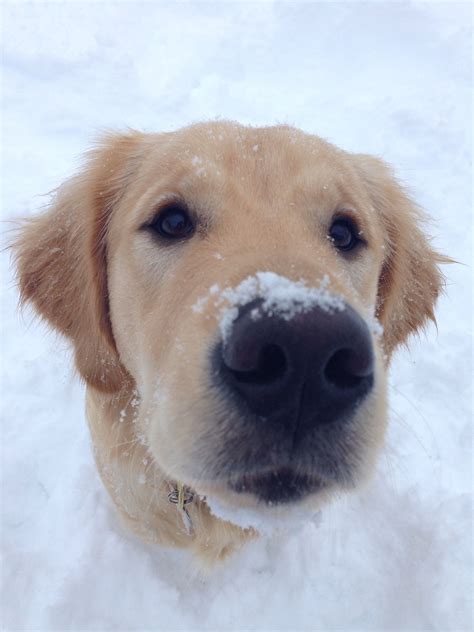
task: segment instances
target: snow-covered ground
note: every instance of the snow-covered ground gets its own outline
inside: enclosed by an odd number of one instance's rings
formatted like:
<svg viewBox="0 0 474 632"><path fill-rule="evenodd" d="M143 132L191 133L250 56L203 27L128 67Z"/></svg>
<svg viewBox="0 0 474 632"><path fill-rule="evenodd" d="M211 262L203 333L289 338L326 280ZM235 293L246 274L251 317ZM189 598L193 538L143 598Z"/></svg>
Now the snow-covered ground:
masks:
<svg viewBox="0 0 474 632"><path fill-rule="evenodd" d="M123 532L94 467L83 412L83 388L73 376L67 345L26 314L23 318L16 312L17 297L6 252L2 256L2 418L2 617L6 630L435 630L471 630L472 551L471 500L472 485L471 420L471 149L471 5L452 2L248 3L3 3L3 218L14 218L37 211L46 200L38 195L54 188L78 166L77 158L100 128L132 126L143 130L169 130L195 120L222 117L252 124L288 122L320 135L349 150L376 153L386 158L435 220L432 230L437 248L464 264L447 267L448 291L439 304L437 326L396 356L392 369L389 437L374 482L365 490L328 507L320 526L308 525L301 533L257 541L208 578L197 575L187 554L149 548Z"/></svg>

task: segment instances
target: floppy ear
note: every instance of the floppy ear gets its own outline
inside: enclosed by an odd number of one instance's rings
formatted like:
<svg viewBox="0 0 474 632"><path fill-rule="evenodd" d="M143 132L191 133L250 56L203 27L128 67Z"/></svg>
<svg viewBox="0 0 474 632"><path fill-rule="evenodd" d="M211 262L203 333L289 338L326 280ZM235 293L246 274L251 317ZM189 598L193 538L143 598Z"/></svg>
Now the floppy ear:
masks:
<svg viewBox="0 0 474 632"><path fill-rule="evenodd" d="M15 255L22 302L30 301L42 317L73 342L77 369L88 383L101 390L111 392L119 389L128 375L119 359L110 322L107 280L107 231L113 209L119 202L136 167L140 151L141 133L132 132L122 135L106 135L89 154L83 171L65 183L56 191L48 212L26 220L13 247Z"/></svg>
<svg viewBox="0 0 474 632"><path fill-rule="evenodd" d="M444 278L439 269L438 264L451 262L450 258L445 257L434 250L422 227L424 218L423 213L406 193L394 177L391 169L386 163L372 156L355 155L356 165L367 189L374 209L382 219L385 235L385 258L379 280L377 306L377 315L384 328L384 348L388 358L399 344L404 343L409 335L424 327L429 319L435 322L434 309L436 301L444 285Z"/></svg>

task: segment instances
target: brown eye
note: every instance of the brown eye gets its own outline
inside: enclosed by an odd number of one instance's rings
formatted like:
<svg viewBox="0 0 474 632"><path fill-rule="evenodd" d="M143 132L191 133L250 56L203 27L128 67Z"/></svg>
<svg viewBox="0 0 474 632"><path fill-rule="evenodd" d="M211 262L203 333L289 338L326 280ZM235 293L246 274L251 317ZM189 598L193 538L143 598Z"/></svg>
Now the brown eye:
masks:
<svg viewBox="0 0 474 632"><path fill-rule="evenodd" d="M171 239L176 240L188 238L194 233L194 225L185 207L177 204L173 204L164 208L150 226L155 231L161 236L167 239Z"/></svg>
<svg viewBox="0 0 474 632"><path fill-rule="evenodd" d="M354 223L350 219L345 218L341 219L336 219L332 224L329 233L329 237L337 249L341 251L349 251L355 248L355 247L359 242L358 231Z"/></svg>

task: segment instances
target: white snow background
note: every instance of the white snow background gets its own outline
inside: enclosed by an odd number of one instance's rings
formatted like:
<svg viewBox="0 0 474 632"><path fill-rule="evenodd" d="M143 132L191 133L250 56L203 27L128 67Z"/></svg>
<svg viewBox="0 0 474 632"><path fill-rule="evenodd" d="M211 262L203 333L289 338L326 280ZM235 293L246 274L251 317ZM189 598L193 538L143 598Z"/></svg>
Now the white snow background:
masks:
<svg viewBox="0 0 474 632"><path fill-rule="evenodd" d="M447 292L438 305L438 324L396 356L391 373L390 430L374 481L369 487L326 508L320 527L308 526L300 533L257 541L209 577L198 575L187 553L149 548L123 532L96 472L83 413L83 386L74 378L68 345L27 314L21 318L7 252L2 254L3 297L2 302L2 617L5 630L456 630L472 630L471 593L472 589L471 324L471 161L472 9L469 2L337 3L160 3L10 3L2 3L3 35L2 203L4 220L38 212L47 199L41 197L77 169L80 155L101 128L129 126L151 131L170 130L197 120L221 117L255 125L287 122L324 137L350 151L375 153L389 161L434 221L431 229L436 247L465 265L446 266Z"/></svg>

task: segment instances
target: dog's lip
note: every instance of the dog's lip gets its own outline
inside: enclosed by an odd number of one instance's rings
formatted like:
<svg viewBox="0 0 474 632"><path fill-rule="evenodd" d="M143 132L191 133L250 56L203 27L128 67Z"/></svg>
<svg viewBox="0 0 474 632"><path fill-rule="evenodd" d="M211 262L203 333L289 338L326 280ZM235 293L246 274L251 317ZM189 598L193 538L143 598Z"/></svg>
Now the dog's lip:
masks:
<svg viewBox="0 0 474 632"><path fill-rule="evenodd" d="M301 472L290 467L279 467L245 474L229 481L229 487L237 493L250 494L269 504L280 504L298 501L309 495L325 489L328 485L320 476L313 472L309 473Z"/></svg>

